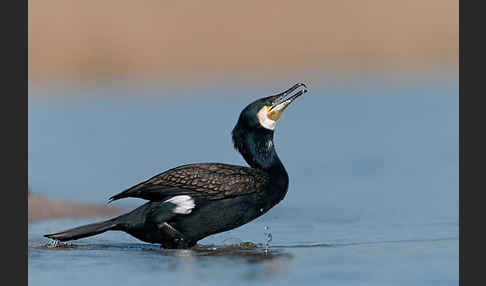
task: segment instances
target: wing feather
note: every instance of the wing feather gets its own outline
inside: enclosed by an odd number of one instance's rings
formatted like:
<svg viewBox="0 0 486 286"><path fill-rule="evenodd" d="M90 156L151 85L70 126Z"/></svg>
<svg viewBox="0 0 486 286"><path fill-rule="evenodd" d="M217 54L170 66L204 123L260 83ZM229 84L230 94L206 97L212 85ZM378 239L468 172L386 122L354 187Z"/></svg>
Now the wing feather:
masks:
<svg viewBox="0 0 486 286"><path fill-rule="evenodd" d="M249 194L262 190L268 183L269 179L268 174L261 170L240 166L217 163L206 163L202 164L194 164L181 166L167 171L157 175L118 194L111 197L110 202L116 200L129 197L140 198L155 201L162 200L175 195L189 195L195 197L202 197L209 200L216 200L231 197Z"/></svg>

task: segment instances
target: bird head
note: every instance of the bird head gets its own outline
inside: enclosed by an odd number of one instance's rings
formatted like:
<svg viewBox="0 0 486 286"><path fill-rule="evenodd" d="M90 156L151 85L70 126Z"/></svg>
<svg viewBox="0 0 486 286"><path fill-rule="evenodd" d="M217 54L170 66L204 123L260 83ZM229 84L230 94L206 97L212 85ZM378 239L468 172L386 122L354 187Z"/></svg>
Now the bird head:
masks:
<svg viewBox="0 0 486 286"><path fill-rule="evenodd" d="M276 155L273 142L273 136L276 123L281 117L284 110L297 98L308 91L304 83L298 83L282 93L262 98L255 101L246 106L240 114L238 121L232 132L232 138L235 148L244 158L249 165L255 168L267 169L274 165L279 166L279 161Z"/></svg>
<svg viewBox="0 0 486 286"><path fill-rule="evenodd" d="M246 124L246 128L255 128L262 127L268 130L274 130L277 122L280 118L283 112L294 100L308 91L306 85L302 83L298 83L287 90L281 93L259 99L251 103L241 112L238 124Z"/></svg>

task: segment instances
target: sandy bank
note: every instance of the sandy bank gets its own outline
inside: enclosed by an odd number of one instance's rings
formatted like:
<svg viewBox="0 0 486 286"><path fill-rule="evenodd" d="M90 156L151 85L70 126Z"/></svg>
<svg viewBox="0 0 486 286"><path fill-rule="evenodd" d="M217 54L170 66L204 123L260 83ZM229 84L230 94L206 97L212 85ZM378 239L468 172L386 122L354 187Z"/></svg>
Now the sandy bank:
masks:
<svg viewBox="0 0 486 286"><path fill-rule="evenodd" d="M64 217L100 217L121 214L121 210L113 207L101 205L73 203L52 199L30 193L28 194L28 222L30 223L39 220Z"/></svg>
<svg viewBox="0 0 486 286"><path fill-rule="evenodd" d="M458 62L458 0L404 0L343 1L225 1L221 0L213 1L117 1L29 0L28 37L29 79L40 79L112 76L180 75L264 70L271 74L290 69L301 69L327 67L378 68L385 66L409 66L421 68L425 65L448 64L455 66Z"/></svg>

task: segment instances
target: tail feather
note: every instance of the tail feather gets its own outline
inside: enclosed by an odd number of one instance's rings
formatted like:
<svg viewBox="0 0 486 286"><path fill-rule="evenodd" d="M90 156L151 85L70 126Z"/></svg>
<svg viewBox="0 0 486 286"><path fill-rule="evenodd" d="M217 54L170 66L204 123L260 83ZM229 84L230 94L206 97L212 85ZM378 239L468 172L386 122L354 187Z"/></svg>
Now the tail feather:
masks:
<svg viewBox="0 0 486 286"><path fill-rule="evenodd" d="M108 221L99 222L86 225L74 228L57 233L43 235L46 237L57 240L62 241L66 241L78 239L95 235L102 233L106 231L115 229L117 227L117 223L112 220L106 220Z"/></svg>

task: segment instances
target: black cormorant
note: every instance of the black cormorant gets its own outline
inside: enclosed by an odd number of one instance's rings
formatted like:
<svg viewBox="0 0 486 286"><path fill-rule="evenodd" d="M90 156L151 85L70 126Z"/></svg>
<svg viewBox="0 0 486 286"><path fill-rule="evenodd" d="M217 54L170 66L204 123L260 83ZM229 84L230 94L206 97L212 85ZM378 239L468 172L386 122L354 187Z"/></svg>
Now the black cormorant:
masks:
<svg viewBox="0 0 486 286"><path fill-rule="evenodd" d="M274 148L273 138L275 126L284 109L298 97L308 91L304 83L299 83L282 93L256 100L244 108L232 132L234 147L251 167L238 166L220 163L208 163L183 165L157 175L122 192L111 197L110 201L130 197L146 199L150 201L132 211L109 220L82 226L57 233L44 235L46 237L61 241L74 240L102 233L109 230L123 231L145 242L161 244L163 248L186 248L194 246L198 241L210 235L236 228L262 215L282 200L287 192L289 180L288 175Z"/></svg>

